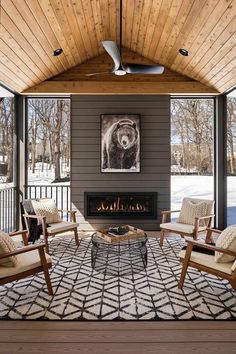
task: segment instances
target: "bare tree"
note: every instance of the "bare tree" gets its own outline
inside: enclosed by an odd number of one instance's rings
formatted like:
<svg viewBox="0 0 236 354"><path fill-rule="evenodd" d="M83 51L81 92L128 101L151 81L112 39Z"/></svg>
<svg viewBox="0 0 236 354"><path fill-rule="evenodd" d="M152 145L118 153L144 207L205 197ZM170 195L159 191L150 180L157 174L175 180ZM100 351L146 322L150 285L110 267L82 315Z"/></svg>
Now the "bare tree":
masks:
<svg viewBox="0 0 236 354"><path fill-rule="evenodd" d="M212 173L213 167L213 155L212 151L213 141L213 104L211 100L207 99L173 99L171 109L172 117L172 146L175 145L175 155L177 149L182 158L177 160L182 164L178 171L185 169L185 173L196 172L199 174Z"/></svg>
<svg viewBox="0 0 236 354"><path fill-rule="evenodd" d="M228 97L227 102L227 149L229 161L228 168L228 172L231 174L236 174L236 160L235 155L234 146L236 143L236 98L232 97Z"/></svg>
<svg viewBox="0 0 236 354"><path fill-rule="evenodd" d="M62 172L64 171L64 165L69 165L70 154L69 144L70 146L70 138L69 134L70 128L70 103L68 99L32 99L30 103L32 108L29 119L34 120L36 115L39 119L39 123L37 133L37 145L39 146L40 154L38 154L41 162L42 162L41 167L43 173L45 161L49 162L49 169L53 167L55 176L55 181L61 181ZM31 126L30 134L32 135L34 131Z"/></svg>

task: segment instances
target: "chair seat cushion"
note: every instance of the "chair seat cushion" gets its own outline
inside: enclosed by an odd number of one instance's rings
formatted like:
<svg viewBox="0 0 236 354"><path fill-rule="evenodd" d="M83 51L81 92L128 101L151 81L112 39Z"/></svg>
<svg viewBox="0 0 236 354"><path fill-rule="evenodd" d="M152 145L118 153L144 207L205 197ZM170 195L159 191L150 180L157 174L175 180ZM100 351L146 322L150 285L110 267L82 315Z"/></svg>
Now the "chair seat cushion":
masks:
<svg viewBox="0 0 236 354"><path fill-rule="evenodd" d="M233 271L233 262L229 263L216 263L213 255L204 254L199 252L196 252L192 251L190 260L194 262L222 272L230 275ZM179 256L181 259L185 258L185 255L186 251L184 250L182 250L179 255Z"/></svg>
<svg viewBox="0 0 236 354"><path fill-rule="evenodd" d="M38 250L32 250L32 251L20 254L16 256L17 258L17 265L13 267L6 267L0 266L0 279L6 277L18 274L35 268L41 266L41 263ZM48 264L52 262L51 257L47 254L45 254L46 258Z"/></svg>
<svg viewBox="0 0 236 354"><path fill-rule="evenodd" d="M160 226L161 229L166 229L170 231L174 231L178 233L185 233L190 235L193 234L194 228L194 226L192 225L183 224L178 222L172 222L168 223L162 223ZM206 230L206 226L202 226L204 227L199 227L198 231L202 231Z"/></svg>
<svg viewBox="0 0 236 354"><path fill-rule="evenodd" d="M61 222L49 224L49 228L48 226L47 229L48 234L60 233L62 232L71 230L79 226L79 223L73 222L69 222L63 221Z"/></svg>

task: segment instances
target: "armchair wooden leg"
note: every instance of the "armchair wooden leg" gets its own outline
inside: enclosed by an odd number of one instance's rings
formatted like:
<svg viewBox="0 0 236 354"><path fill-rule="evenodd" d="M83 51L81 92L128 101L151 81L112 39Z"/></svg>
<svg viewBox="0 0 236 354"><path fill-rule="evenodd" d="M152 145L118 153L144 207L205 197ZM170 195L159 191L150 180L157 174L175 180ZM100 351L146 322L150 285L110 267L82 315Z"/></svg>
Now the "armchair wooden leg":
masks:
<svg viewBox="0 0 236 354"><path fill-rule="evenodd" d="M46 225L46 220L45 216L42 222L42 227L43 235L45 243L45 249L47 254L50 254L49 251L48 235Z"/></svg>
<svg viewBox="0 0 236 354"><path fill-rule="evenodd" d="M53 291L49 274L47 261L46 260L45 254L43 249L41 249L43 248L39 249L39 252L42 265L44 272L45 280L46 282L49 295L53 295Z"/></svg>
<svg viewBox="0 0 236 354"><path fill-rule="evenodd" d="M183 288L184 281L186 276L188 265L187 263L186 266L183 262L182 268L180 280L178 284L178 288L181 289Z"/></svg>
<svg viewBox="0 0 236 354"><path fill-rule="evenodd" d="M74 229L75 242L78 247L79 245L79 241L77 228Z"/></svg>
<svg viewBox="0 0 236 354"><path fill-rule="evenodd" d="M45 268L44 270L44 274L46 282L49 295L53 295L53 291L51 282L49 274L48 268Z"/></svg>
<svg viewBox="0 0 236 354"><path fill-rule="evenodd" d="M160 246L163 247L164 237L165 232L162 228L160 238Z"/></svg>
<svg viewBox="0 0 236 354"><path fill-rule="evenodd" d="M207 230L205 242L208 243L213 243L214 239L213 241L212 232L211 230Z"/></svg>
<svg viewBox="0 0 236 354"><path fill-rule="evenodd" d="M47 254L51 254L49 253L49 249L48 236L47 235L43 235L44 237L45 246L45 250Z"/></svg>
<svg viewBox="0 0 236 354"><path fill-rule="evenodd" d="M193 239L196 240L197 240L197 233L194 232L193 235Z"/></svg>
<svg viewBox="0 0 236 354"><path fill-rule="evenodd" d="M178 284L178 288L181 289L182 289L186 275L189 262L191 254L192 248L193 246L190 244L188 244L186 251L184 260L183 261L182 269L179 283Z"/></svg>
<svg viewBox="0 0 236 354"><path fill-rule="evenodd" d="M22 237L24 245L25 246L29 245L28 244L28 232L24 232L23 230L22 235Z"/></svg>
<svg viewBox="0 0 236 354"><path fill-rule="evenodd" d="M230 283L233 289L236 291L236 279L232 280L231 279Z"/></svg>

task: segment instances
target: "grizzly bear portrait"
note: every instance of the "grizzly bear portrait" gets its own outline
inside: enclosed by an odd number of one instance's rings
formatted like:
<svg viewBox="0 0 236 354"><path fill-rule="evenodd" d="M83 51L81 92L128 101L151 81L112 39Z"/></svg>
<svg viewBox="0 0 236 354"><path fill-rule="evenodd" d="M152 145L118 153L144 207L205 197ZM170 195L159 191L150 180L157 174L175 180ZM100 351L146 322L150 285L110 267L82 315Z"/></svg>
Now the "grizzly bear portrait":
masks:
<svg viewBox="0 0 236 354"><path fill-rule="evenodd" d="M140 126L139 115L102 115L101 120L101 131L102 135L101 148L102 172L140 172Z"/></svg>

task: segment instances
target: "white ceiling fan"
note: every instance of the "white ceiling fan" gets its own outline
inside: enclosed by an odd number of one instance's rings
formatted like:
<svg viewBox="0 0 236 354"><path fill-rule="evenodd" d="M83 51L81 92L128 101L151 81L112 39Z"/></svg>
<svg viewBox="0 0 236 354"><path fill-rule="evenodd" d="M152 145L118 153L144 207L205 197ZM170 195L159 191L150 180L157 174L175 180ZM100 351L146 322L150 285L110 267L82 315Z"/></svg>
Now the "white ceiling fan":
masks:
<svg viewBox="0 0 236 354"><path fill-rule="evenodd" d="M149 65L130 63L123 63L121 54L122 42L122 0L120 0L120 46L119 50L115 41L107 40L102 42L103 47L113 60L114 64L112 71L108 72L101 72L86 74L86 76L91 76L103 74L113 74L121 76L128 74L151 74L153 75L158 74L162 74L164 71L164 67L157 65Z"/></svg>

